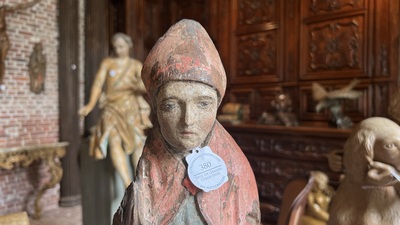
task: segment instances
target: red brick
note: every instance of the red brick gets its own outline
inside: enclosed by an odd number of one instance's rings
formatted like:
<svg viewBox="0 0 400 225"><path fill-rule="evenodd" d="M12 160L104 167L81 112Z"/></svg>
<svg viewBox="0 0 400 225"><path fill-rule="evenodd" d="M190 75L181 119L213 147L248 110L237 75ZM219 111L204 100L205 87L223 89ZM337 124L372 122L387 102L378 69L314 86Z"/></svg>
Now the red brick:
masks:
<svg viewBox="0 0 400 225"><path fill-rule="evenodd" d="M4 95L0 95L0 148L15 147L57 142L59 130L58 123L58 76L57 53L58 46L57 9L57 0L46 0L30 9L7 14L7 31L10 41L10 47L6 61L6 73L3 81L7 87ZM10 171L0 169L0 215L17 211L24 210L27 204L30 208L26 209L32 211L33 199L32 193L36 193L39 184L43 184L49 177L46 166L37 163L27 168L16 168ZM47 71L45 83L45 93L37 95L29 91L29 77L27 64L35 42L40 40L45 44L44 51L47 57ZM59 186L46 192L41 201L47 208L56 207L58 203L58 196ZM15 5L26 0L7 0L1 4Z"/></svg>

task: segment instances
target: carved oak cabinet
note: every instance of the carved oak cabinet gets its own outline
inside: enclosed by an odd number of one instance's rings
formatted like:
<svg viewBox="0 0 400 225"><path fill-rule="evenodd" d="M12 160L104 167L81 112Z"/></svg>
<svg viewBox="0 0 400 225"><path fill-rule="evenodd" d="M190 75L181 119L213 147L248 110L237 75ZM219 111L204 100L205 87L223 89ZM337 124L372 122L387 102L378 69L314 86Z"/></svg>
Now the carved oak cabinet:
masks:
<svg viewBox="0 0 400 225"><path fill-rule="evenodd" d="M229 44L217 42L229 75L229 98L224 100L246 103L250 105L251 119L256 120L264 110L271 110L270 102L277 91L281 90L289 93L294 100L294 104L300 120L305 124L327 125L328 117L327 113L316 113L311 94L311 82L318 82L329 89L335 89L344 86L354 78L358 78L362 82L355 88L363 92L363 96L359 100L346 103L345 108L346 114L351 116L353 120L358 121L364 118L376 115L386 116L388 101L392 92L398 88L399 8L399 2L394 0L233 0L230 5L229 23L219 26L229 34Z"/></svg>
<svg viewBox="0 0 400 225"><path fill-rule="evenodd" d="M337 129L329 127L329 116L327 112L316 113L311 93L311 84L316 81L329 89L336 89L344 86L357 77L361 82L355 88L363 92L362 97L356 101L345 102L344 112L356 122L371 116L386 116L389 99L398 86L399 42L399 0L224 0L220 0L220 6L226 3L227 8L222 7L218 9L221 16L217 26L221 29L217 36L217 44L229 77L228 93L225 102L239 102L250 106L250 121L240 125L225 125L249 159L257 179L261 202L280 206L284 187L292 179L307 176L308 172L314 170L321 170L328 173L333 181L337 181L337 174L329 172L326 153L334 149L342 148L350 131ZM263 111L272 111L271 101L277 91L283 91L291 95L297 115L300 121L300 127L282 127L255 125L255 121L260 117ZM263 213L264 223L272 224L276 222L278 213Z"/></svg>

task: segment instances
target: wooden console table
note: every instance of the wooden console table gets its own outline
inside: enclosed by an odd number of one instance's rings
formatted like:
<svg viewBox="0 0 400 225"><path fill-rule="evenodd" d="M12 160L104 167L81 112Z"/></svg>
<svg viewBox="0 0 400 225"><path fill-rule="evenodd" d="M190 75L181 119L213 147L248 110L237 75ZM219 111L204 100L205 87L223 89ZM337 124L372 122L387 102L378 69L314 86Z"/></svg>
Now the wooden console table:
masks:
<svg viewBox="0 0 400 225"><path fill-rule="evenodd" d="M39 203L39 202L45 191L55 186L61 180L63 172L61 165L60 159L65 156L66 150L67 142L63 142L59 143L34 146L18 147L0 149L0 168L8 170L15 168L16 166L27 167L36 161L42 161L47 164L49 172L51 176L50 180L40 188L36 196L34 204L35 210L34 218L40 218L41 209Z"/></svg>
<svg viewBox="0 0 400 225"><path fill-rule="evenodd" d="M289 181L299 178L308 178L310 171L317 170L327 173L334 186L339 181L339 174L330 171L327 159L327 154L334 149L342 149L345 141L350 134L350 130L341 130L333 128L323 127L295 127L271 126L252 124L243 124L237 125L223 124L223 125L241 148L247 157L255 174L261 203L266 203L279 209L281 204L284 189ZM264 209L261 206L262 214L262 219L264 224L276 224L279 214L279 210L273 212L269 209Z"/></svg>

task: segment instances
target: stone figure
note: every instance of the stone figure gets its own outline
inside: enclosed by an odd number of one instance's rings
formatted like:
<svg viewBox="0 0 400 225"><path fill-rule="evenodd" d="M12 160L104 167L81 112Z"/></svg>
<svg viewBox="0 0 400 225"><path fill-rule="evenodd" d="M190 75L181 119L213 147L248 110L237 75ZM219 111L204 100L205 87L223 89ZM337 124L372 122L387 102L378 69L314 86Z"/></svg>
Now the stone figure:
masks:
<svg viewBox="0 0 400 225"><path fill-rule="evenodd" d="M323 87L319 84L315 82L312 85L313 96L314 100L318 102L316 106L316 111L319 112L323 109L329 109L332 118L331 121L335 126L341 129L350 129L353 125L353 123L349 117L343 115L343 109L342 109L344 101L348 99L353 100L359 98L363 92L351 90L359 83L359 80L354 80L344 87L340 89L334 90L329 92Z"/></svg>
<svg viewBox="0 0 400 225"><path fill-rule="evenodd" d="M268 112L263 112L262 116L259 118L258 123L262 124L273 125L296 126L298 126L298 122L297 117L292 111L293 111L293 103L291 98L289 94L280 91L275 94L274 98L271 102L271 106L274 108L275 112L272 113Z"/></svg>
<svg viewBox="0 0 400 225"><path fill-rule="evenodd" d="M327 175L320 171L312 171L310 174L314 181L313 186L307 197L307 203L306 208L304 214L302 218L302 225L326 225L329 219L329 214L328 212L330 203L334 193L334 189L329 185L329 179Z"/></svg>
<svg viewBox="0 0 400 225"><path fill-rule="evenodd" d="M154 114L154 127L149 135L138 166L138 172L134 182L128 187L120 207L114 216L113 225L150 224L221 224L260 224L259 202L255 177L245 156L233 139L216 119L217 109L225 93L226 87L226 75L218 53L211 39L203 27L195 21L185 19L175 24L157 42L149 54L144 64L142 75Z"/></svg>
<svg viewBox="0 0 400 225"><path fill-rule="evenodd" d="M10 45L9 39L7 33L6 15L9 13L13 13L16 11L26 9L33 6L42 0L33 0L33 1L25 3L21 3L13 6L8 5L4 5L4 4L0 6L0 92L6 89L3 83L3 79L5 74L5 62L6 58Z"/></svg>
<svg viewBox="0 0 400 225"><path fill-rule="evenodd" d="M142 64L140 61L130 58L129 53L132 47L132 40L127 34L118 33L113 36L112 41L116 57L107 58L102 62L93 84L89 103L79 110L80 116L85 116L92 111L98 100L101 111L100 118L91 136L89 154L97 159L102 159L106 157L108 147L113 164L117 171L121 176L126 188L132 180L129 170L129 163L126 159L126 155L131 155L132 158L133 170L135 170L145 142L145 138L144 130L152 126L148 117L150 111L150 107L141 95L145 94L145 88L140 75ZM102 92L103 86L107 88Z"/></svg>
<svg viewBox="0 0 400 225"><path fill-rule="evenodd" d="M332 201L329 212L330 216L328 225L389 225L398 224L400 220L400 184L396 177L399 178L398 172L400 169L400 126L388 119L380 117L373 117L364 120L357 126L353 130L350 136L344 146L343 165L345 175Z"/></svg>
<svg viewBox="0 0 400 225"><path fill-rule="evenodd" d="M43 46L41 42L34 44L34 48L32 53L28 64L30 80L30 90L35 93L38 94L44 91L45 84L44 83L46 75L46 57L43 53Z"/></svg>

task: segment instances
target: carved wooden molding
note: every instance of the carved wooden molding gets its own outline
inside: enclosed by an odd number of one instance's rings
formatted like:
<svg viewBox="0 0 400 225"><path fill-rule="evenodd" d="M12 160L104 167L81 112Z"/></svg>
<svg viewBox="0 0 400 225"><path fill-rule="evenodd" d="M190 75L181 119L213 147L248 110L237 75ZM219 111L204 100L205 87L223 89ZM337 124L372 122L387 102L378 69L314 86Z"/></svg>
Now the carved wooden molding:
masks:
<svg viewBox="0 0 400 225"><path fill-rule="evenodd" d="M61 180L63 172L61 165L60 159L65 156L68 143L64 142L60 143L25 147L20 147L0 149L0 168L10 170L16 167L16 166L27 167L36 161L43 161L48 167L48 171L51 176L50 180L41 187L38 192L36 196L34 204L35 208L35 218L40 218L41 209L39 203L41 198L45 192L47 190L55 186Z"/></svg>
<svg viewBox="0 0 400 225"><path fill-rule="evenodd" d="M298 138L288 139L284 137L280 137L268 135L262 134L264 135L241 133L232 133L232 136L245 153L266 153L273 156L289 158L299 158L313 160L326 160L326 156L330 151L334 149L338 149L342 148L343 143L334 142L330 142L326 140L318 140L306 138Z"/></svg>

